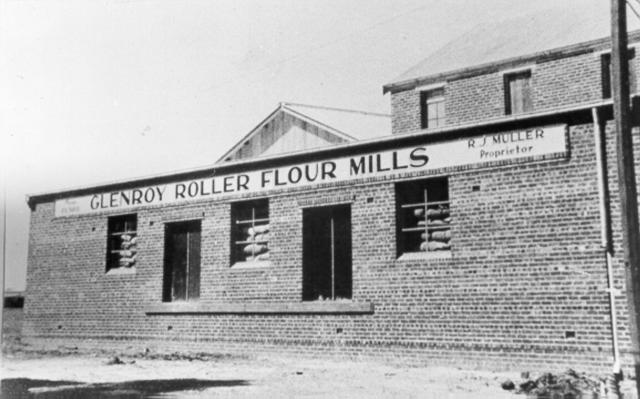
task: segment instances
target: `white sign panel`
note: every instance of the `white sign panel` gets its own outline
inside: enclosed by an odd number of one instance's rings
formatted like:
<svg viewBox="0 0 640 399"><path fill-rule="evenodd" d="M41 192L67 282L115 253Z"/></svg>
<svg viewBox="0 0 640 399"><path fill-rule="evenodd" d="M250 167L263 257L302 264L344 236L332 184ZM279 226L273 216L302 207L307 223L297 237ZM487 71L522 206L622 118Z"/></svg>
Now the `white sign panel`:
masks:
<svg viewBox="0 0 640 399"><path fill-rule="evenodd" d="M319 161L315 162L212 177L94 194L57 200L55 206L55 217L76 215L115 210L125 210L142 206L172 204L207 199L216 199L234 194L257 193L270 190L312 186L318 184L405 173L484 163L565 153L567 149L565 124L504 133L490 134L444 142Z"/></svg>

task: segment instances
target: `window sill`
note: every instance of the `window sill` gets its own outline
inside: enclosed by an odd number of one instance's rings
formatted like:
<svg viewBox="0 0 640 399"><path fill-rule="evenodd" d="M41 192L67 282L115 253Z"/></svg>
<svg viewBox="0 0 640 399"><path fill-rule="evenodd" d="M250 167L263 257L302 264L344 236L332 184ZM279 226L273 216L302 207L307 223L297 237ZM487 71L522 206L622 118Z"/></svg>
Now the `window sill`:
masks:
<svg viewBox="0 0 640 399"><path fill-rule="evenodd" d="M440 259L451 259L452 255L450 249L445 251L420 252L410 252L402 254L397 260L400 261L423 260Z"/></svg>
<svg viewBox="0 0 640 399"><path fill-rule="evenodd" d="M373 303L367 302L351 302L343 301L339 302L329 301L314 301L312 302L294 302L232 303L213 303L209 304L193 303L164 303L150 306L145 309L146 315L180 314L374 314L374 307Z"/></svg>
<svg viewBox="0 0 640 399"><path fill-rule="evenodd" d="M266 268L271 266L271 262L269 261L245 261L243 262L237 262L233 264L230 268L233 270L238 269L253 269Z"/></svg>
<svg viewBox="0 0 640 399"><path fill-rule="evenodd" d="M106 275L110 276L113 275L131 275L136 274L136 268L134 267L120 267L116 268L113 268L106 272Z"/></svg>

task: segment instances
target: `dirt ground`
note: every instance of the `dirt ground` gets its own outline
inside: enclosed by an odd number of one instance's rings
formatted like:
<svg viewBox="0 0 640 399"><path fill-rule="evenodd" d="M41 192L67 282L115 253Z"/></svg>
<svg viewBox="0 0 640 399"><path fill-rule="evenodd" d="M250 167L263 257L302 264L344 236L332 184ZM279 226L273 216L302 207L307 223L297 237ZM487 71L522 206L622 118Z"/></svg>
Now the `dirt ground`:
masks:
<svg viewBox="0 0 640 399"><path fill-rule="evenodd" d="M96 397L149 398L153 397L172 398L386 398L436 398L440 399L487 398L525 398L525 395L515 395L501 389L501 382L509 378L515 380L520 376L516 373L501 373L450 368L404 367L398 365L368 362L322 360L247 356L242 358L223 355L156 355L148 353L117 355L119 361L115 361L115 355L107 352L91 353L79 353L66 349L44 352L24 350L11 351L5 349L1 367L2 375L2 398L34 397L39 398Z"/></svg>
<svg viewBox="0 0 640 399"><path fill-rule="evenodd" d="M484 398L527 399L531 396L504 391L500 384L509 379L517 384L521 379L520 371L500 372L441 367L408 367L388 362L323 360L285 356L234 356L226 354L190 353L117 352L112 349L80 351L76 348L61 346L44 350L23 344L18 336L3 340L3 354L0 364L1 390L0 397L4 399L23 398L57 399L74 398L310 398L374 398L473 399ZM633 380L623 383L624 399L635 399Z"/></svg>

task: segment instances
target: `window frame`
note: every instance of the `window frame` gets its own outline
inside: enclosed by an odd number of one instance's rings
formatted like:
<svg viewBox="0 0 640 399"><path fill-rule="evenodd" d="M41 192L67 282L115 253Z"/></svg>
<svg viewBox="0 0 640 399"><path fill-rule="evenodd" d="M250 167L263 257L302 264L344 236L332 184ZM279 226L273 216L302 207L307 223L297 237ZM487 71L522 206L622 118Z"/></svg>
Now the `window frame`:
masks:
<svg viewBox="0 0 640 399"><path fill-rule="evenodd" d="M396 249L398 259L405 259L425 257L451 257L451 202L449 192L449 176L444 176L395 183L396 215ZM413 216L415 223L408 223L410 210L421 211L419 216L416 212ZM438 242L443 244L434 244L432 249L428 244L432 242ZM431 201L429 192L435 193L431 197L436 199ZM437 233L437 238L433 237L433 233ZM421 218L425 220L421 226Z"/></svg>
<svg viewBox="0 0 640 399"><path fill-rule="evenodd" d="M526 68L517 70L505 71L503 74L503 83L504 99L505 115L514 115L526 113L533 110L533 103L532 82L533 72L532 68ZM514 96L511 89L511 82L518 78L523 76L527 78L528 83L526 93L524 90L521 96L523 100L521 106L523 110L515 112L513 105L513 98Z"/></svg>
<svg viewBox="0 0 640 399"><path fill-rule="evenodd" d="M611 81L612 77L611 72L611 51L600 53L601 83L601 98L606 100L611 99L613 94ZM637 92L637 75L634 60L636 56L636 47L629 47L628 50L627 59L629 71L629 78L630 94Z"/></svg>
<svg viewBox="0 0 640 399"><path fill-rule="evenodd" d="M136 259L138 251L137 213L126 214L111 216L107 218L107 239L105 273L114 273L117 271L123 271L128 270L135 271ZM122 231L113 231L118 229L118 223L122 224Z"/></svg>
<svg viewBox="0 0 640 399"><path fill-rule="evenodd" d="M432 129L446 126L445 125L446 121L445 86L439 86L426 89L420 90L420 107L421 129ZM430 118L429 105L433 105L436 107L437 115L435 118ZM439 113L441 104L441 113ZM435 120L435 123L429 123Z"/></svg>
<svg viewBox="0 0 640 399"><path fill-rule="evenodd" d="M230 221L231 225L230 238L230 263L231 267L241 267L266 266L270 264L270 250L269 245L271 232L270 223L270 204L269 198L260 198L231 203ZM267 226L264 231L249 235L247 240L247 232L244 232L242 225L248 227L247 230L262 226ZM243 257L239 256L239 252L236 246L249 246L252 245L252 254L247 254ZM251 211L251 216L246 219L241 219L240 214L245 210L241 207L250 207ZM266 248L258 253L254 251L257 245L264 245ZM256 239L260 234L267 234L267 240ZM260 217L262 214L267 216ZM256 210L263 207L263 209Z"/></svg>
<svg viewBox="0 0 640 399"><path fill-rule="evenodd" d="M353 252L352 207L351 203L329 205L304 208L302 216L302 290L301 294L303 302L324 301L351 301L353 297Z"/></svg>

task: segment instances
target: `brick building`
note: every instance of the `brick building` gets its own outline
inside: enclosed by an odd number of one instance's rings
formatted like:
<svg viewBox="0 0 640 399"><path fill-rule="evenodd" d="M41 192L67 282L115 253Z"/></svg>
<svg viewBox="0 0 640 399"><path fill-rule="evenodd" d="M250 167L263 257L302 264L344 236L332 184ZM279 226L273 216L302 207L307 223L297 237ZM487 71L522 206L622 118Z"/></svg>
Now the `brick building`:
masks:
<svg viewBox="0 0 640 399"><path fill-rule="evenodd" d="M283 104L211 167L181 173L30 196L31 220L24 335L32 340L155 342L164 347L305 352L316 354L394 356L430 363L555 369L568 366L608 372L619 352L624 367L630 365L628 323L624 290L614 138L608 69L609 40L579 41L566 34L569 44L543 38L480 49L475 56L462 37L383 88L392 95L391 133L383 128L384 116L360 114L365 120L375 119L364 138L336 128ZM630 34L632 75L640 68L637 53L640 31ZM638 82L633 78L634 138L638 139Z"/></svg>

